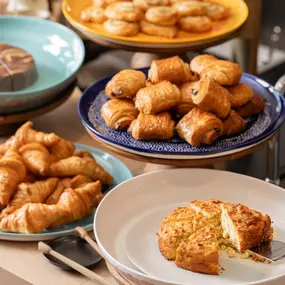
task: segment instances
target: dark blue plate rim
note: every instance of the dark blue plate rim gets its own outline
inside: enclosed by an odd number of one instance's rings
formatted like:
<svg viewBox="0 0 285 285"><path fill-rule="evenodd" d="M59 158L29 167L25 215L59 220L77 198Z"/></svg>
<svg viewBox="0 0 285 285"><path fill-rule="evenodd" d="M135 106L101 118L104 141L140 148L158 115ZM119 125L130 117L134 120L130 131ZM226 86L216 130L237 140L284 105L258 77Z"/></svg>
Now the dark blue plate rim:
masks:
<svg viewBox="0 0 285 285"><path fill-rule="evenodd" d="M123 148L132 150L138 152L143 153L158 154L186 156L190 156L192 155L197 156L210 155L234 150L247 147L251 145L255 145L271 135L279 129L285 119L285 101L281 94L271 85L265 81L253 75L247 73L243 73L243 77L247 77L254 81L264 89L265 89L275 98L280 109L279 117L260 135L245 142L239 145L231 146L218 150L211 151L207 152L179 152L163 151L143 150L140 148L120 143L103 135L94 128L88 117L84 112L83 101L88 93L90 89L95 88L93 87L105 80L109 79L117 73L113 73L97 81L86 89L79 100L78 105L78 113L82 123L85 127L95 135L104 141L123 147ZM137 69L145 72L149 69L149 67ZM95 97L99 94L98 92Z"/></svg>

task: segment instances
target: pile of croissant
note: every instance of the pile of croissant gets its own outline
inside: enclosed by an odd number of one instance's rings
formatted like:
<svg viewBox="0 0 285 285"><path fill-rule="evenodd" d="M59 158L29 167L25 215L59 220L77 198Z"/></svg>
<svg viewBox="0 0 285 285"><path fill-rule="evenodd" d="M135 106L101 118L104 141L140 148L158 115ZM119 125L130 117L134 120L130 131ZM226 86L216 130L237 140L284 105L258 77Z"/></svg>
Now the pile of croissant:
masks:
<svg viewBox="0 0 285 285"><path fill-rule="evenodd" d="M259 114L264 110L264 100L253 92L251 87L240 82L242 71L238 64L220 59L208 54L194 57L189 65L177 56L165 59L153 61L148 72L148 80L143 72L129 69L118 72L107 84L105 90L106 95L112 99L105 102L101 109L101 114L109 128L117 130L127 130L132 137L138 140L171 140L177 130L179 137L195 147L213 144L218 138L232 136L243 132L246 128L246 117Z"/></svg>
<svg viewBox="0 0 285 285"><path fill-rule="evenodd" d="M221 5L209 1L199 0L109 0L94 0L93 5L84 9L81 13L81 20L84 22L102 24L109 33L121 36L134 36L140 32L150 35L171 38L175 38L180 30L192 33L200 33L212 31L214 25L214 21L221 21L229 16L229 9Z"/></svg>
<svg viewBox="0 0 285 285"><path fill-rule="evenodd" d="M53 133L46 133L35 131L32 127L32 122L29 121L20 127L13 136L0 146L0 231L29 234L34 233L40 233L47 228L54 228L81 219L86 216L91 215L103 197L101 190L101 184L113 184L113 178L98 164L90 153L86 151L76 151L74 146L71 142L60 137Z"/></svg>

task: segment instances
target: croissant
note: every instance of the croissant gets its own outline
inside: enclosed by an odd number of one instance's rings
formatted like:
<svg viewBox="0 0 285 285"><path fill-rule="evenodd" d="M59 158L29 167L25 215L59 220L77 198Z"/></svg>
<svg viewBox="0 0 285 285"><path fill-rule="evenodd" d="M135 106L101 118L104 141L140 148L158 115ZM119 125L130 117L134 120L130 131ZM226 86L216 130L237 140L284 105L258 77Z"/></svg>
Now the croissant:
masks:
<svg viewBox="0 0 285 285"><path fill-rule="evenodd" d="M49 205L38 203L27 203L13 213L9 215L2 218L0 222L0 230L6 232L13 232L27 234L41 233L44 229L48 227L58 219L58 213L56 205Z"/></svg>
<svg viewBox="0 0 285 285"><path fill-rule="evenodd" d="M166 111L177 105L180 100L180 92L177 86L167 81L162 81L160 83L143 88L139 90L136 97L135 104L136 108L141 112L145 114L155 114Z"/></svg>
<svg viewBox="0 0 285 285"><path fill-rule="evenodd" d="M166 112L155 115L146 115L142 113L139 114L138 118L134 121L132 123L128 130L128 131L135 139L140 140L169 140L173 137L174 133L174 129L175 123L171 118L170 114Z"/></svg>
<svg viewBox="0 0 285 285"><path fill-rule="evenodd" d="M1 212L0 219L5 216L10 214L24 205L30 202L33 203L43 203L48 196L53 192L59 180L58 178L48 178L48 180L38 181L34 183L21 183L19 184L15 193L13 197L5 209Z"/></svg>
<svg viewBox="0 0 285 285"><path fill-rule="evenodd" d="M87 157L93 159L94 159L93 155L89 152L84 150L79 150L81 151L74 151L73 156L77 156L83 158Z"/></svg>
<svg viewBox="0 0 285 285"><path fill-rule="evenodd" d="M75 148L72 142L64 139L62 138L60 138L58 142L51 147L49 148L50 156L50 160L51 162L55 162L68 157L72 156L73 153Z"/></svg>
<svg viewBox="0 0 285 285"><path fill-rule="evenodd" d="M246 121L236 112L232 110L229 116L226 120L223 121L223 135L227 136L231 136L242 132L245 130L246 126Z"/></svg>
<svg viewBox="0 0 285 285"><path fill-rule="evenodd" d="M9 149L1 159L0 162L0 207L8 204L11 197L16 189L17 185L25 179L26 175L26 168L19 154L13 149Z"/></svg>
<svg viewBox="0 0 285 285"><path fill-rule="evenodd" d="M181 115L181 117L185 115L195 107L197 106L193 103L192 94L192 93L196 86L198 82L199 81L192 81L194 82L189 82L183 83L180 87L181 97L180 101L177 105L177 110L180 117Z"/></svg>
<svg viewBox="0 0 285 285"><path fill-rule="evenodd" d="M203 110L207 112L211 112L215 113L218 117L222 119L226 118L229 114L231 109L230 96L227 90L212 80L206 77L206 78L201 79L194 89L192 97L194 103Z"/></svg>
<svg viewBox="0 0 285 285"><path fill-rule="evenodd" d="M264 100L263 98L257 95L254 95L250 101L246 104L234 110L240 115L240 116L244 118L249 116L256 115L260 113L264 110L265 105Z"/></svg>
<svg viewBox="0 0 285 285"><path fill-rule="evenodd" d="M104 184L112 184L113 180L112 176L107 173L94 159L86 158L82 158L75 156L70 157L51 164L49 170L49 176L64 177L76 176L80 174L85 175L94 180L100 180Z"/></svg>
<svg viewBox="0 0 285 285"><path fill-rule="evenodd" d="M70 188L74 189L77 188L85 186L88 182L89 183L93 182L93 180L86 176L82 175L78 175L72 178L67 178L61 179L58 183L56 188L53 193L49 196L45 203L48 204L56 204L58 201L61 195L64 191L65 189Z"/></svg>
<svg viewBox="0 0 285 285"><path fill-rule="evenodd" d="M189 64L185 63L180 57L176 56L165 59L157 60L152 61L148 74L149 78L152 83L157 83L161 82L165 80L170 82L174 84L182 83L183 82L191 81L196 78L195 77L195 76L190 70Z"/></svg>
<svg viewBox="0 0 285 285"><path fill-rule="evenodd" d="M122 98L129 99L133 99L136 95L139 89L145 87L146 83L146 77L144 73L140 71L128 69L121 71L114 76L107 84L105 90L107 96L111 98L124 99Z"/></svg>
<svg viewBox="0 0 285 285"><path fill-rule="evenodd" d="M101 111L102 116L106 123L108 127L118 130L126 129L130 125L133 120L137 118L138 114L138 112L136 108L135 107L134 103L126 100L118 99L114 99L108 101L102 106Z"/></svg>
<svg viewBox="0 0 285 285"><path fill-rule="evenodd" d="M23 181L21 182L28 182L32 183L30 182L34 182L38 180L39 180L38 176L33 173L29 172L27 172L25 177Z"/></svg>
<svg viewBox="0 0 285 285"><path fill-rule="evenodd" d="M46 177L50 162L50 155L46 147L38 143L30 143L23 146L19 149L19 152L22 156L22 158L28 170L33 173L37 175L44 176Z"/></svg>
<svg viewBox="0 0 285 285"><path fill-rule="evenodd" d="M60 197L58 203L56 204L58 211L58 217L57 221L52 224L53 229L54 228L64 224L79 220L88 215L91 215L94 209L98 202L98 194L100 197L101 189L101 184L98 180L97 182L87 184L86 186L74 190L70 188L65 190Z"/></svg>
<svg viewBox="0 0 285 285"><path fill-rule="evenodd" d="M30 143L38 143L48 147L55 145L59 140L59 138L56 134L52 133L48 134L42 132L38 132L32 129L33 122L29 121L23 125L16 131L15 135L19 140L25 144Z"/></svg>
<svg viewBox="0 0 285 285"><path fill-rule="evenodd" d="M214 114L206 112L196 107L197 108L192 109L189 113L180 120L176 128L177 132L181 139L183 139L193 146L198 147L203 144L212 144L223 132L223 124L221 120L217 118Z"/></svg>
<svg viewBox="0 0 285 285"><path fill-rule="evenodd" d="M24 144L14 135L4 142L5 143L0 144L0 154L3 155L4 155L7 150L8 152L8 149L13 148L15 150L17 150Z"/></svg>
<svg viewBox="0 0 285 285"><path fill-rule="evenodd" d="M216 82L221 85L233 85L238 84L242 75L242 71L239 65L235 63L227 61L221 60L216 60L211 63L207 65L203 71L201 72L200 77L203 78L207 77L215 81Z"/></svg>

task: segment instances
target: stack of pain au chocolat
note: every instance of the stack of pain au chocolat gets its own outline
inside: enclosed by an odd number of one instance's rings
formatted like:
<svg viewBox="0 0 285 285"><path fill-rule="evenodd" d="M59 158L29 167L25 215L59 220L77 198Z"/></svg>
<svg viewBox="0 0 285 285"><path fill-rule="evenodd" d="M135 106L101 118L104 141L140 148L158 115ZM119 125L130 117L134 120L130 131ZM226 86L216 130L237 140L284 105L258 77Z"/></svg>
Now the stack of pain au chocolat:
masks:
<svg viewBox="0 0 285 285"><path fill-rule="evenodd" d="M191 33L200 33L212 31L214 21L223 20L229 16L229 12L227 8L221 5L210 2L190 0L137 0L129 1L107 0L94 0L92 6L84 9L81 14L81 21L102 24L109 33L121 36L134 36L141 32L146 34L170 38L176 37L179 29Z"/></svg>
<svg viewBox="0 0 285 285"><path fill-rule="evenodd" d="M246 128L246 122L244 118L258 114L264 110L264 100L253 92L251 87L240 82L242 71L238 64L218 59L212 55L204 54L196 57L190 62L190 66L177 56L165 59L153 61L150 67L147 80L143 72L135 70L124 70L115 75L107 84L105 89L106 95L113 99L106 102L101 109L101 114L109 128L120 130L127 130L136 140L170 140L174 135L175 128L181 139L196 147L213 144L218 138L232 136L243 132Z"/></svg>
<svg viewBox="0 0 285 285"><path fill-rule="evenodd" d="M88 151L76 151L74 146L71 142L60 137L53 133L46 133L35 131L32 127L32 122L27 122L18 129L15 134L4 143L0 145L0 231L29 234L41 233L44 229L55 228L68 223L79 220L86 216L92 215L94 209L99 203L103 197L101 190L101 184L113 184L113 179L96 161Z"/></svg>

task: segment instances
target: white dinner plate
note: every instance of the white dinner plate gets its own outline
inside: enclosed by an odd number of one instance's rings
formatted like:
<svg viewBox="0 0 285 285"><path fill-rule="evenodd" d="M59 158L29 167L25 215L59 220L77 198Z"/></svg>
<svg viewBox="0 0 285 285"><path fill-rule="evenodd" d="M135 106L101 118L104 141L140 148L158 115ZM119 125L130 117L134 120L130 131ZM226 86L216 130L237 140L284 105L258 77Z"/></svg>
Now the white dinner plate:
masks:
<svg viewBox="0 0 285 285"><path fill-rule="evenodd" d="M281 285L285 284L285 260L272 264L255 263L251 260L243 260L238 257L231 259L225 255L221 256L220 265L226 269L218 276L200 274L178 268L170 261L165 260L158 250L156 234L164 217L173 209L179 205L187 205L191 200L200 199L204 200L214 198L235 203L240 203L269 214L274 222L274 229L276 233L276 239L285 242L285 191L281 188L247 176L226 172L202 169L172 169L150 173L136 177L121 184L108 193L99 206L95 216L94 227L97 242L105 258L126 278L138 284L167 284L216 285L267 284ZM117 215L107 215L112 210Z"/></svg>

